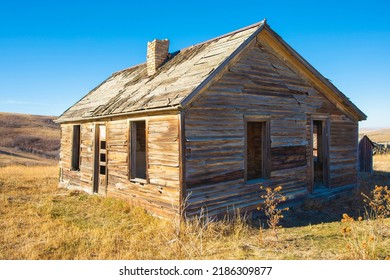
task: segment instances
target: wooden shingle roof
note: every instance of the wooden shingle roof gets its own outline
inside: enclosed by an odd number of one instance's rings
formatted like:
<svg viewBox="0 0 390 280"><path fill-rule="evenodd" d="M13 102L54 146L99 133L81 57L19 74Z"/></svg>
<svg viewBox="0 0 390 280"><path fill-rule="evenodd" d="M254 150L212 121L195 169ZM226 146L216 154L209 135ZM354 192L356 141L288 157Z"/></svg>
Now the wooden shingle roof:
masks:
<svg viewBox="0 0 390 280"><path fill-rule="evenodd" d="M322 85L321 92L328 95L341 108L358 120L366 119L365 115L342 93L288 45L275 33L269 27L264 20L258 23L193 46L184 49L170 55L169 59L151 76L147 75L146 63L135 66L115 73L72 106L59 117L55 122L71 122L130 114L144 111L172 109L187 106L196 94L208 86L213 79L221 72L225 71L229 62L233 60L263 29L286 50L289 55L295 59L297 63L308 70L306 75L310 79L314 76Z"/></svg>
<svg viewBox="0 0 390 280"><path fill-rule="evenodd" d="M173 108L179 106L181 101L193 91L244 42L258 32L264 21L256 24L197 45L186 48L173 55L166 63L162 65L154 75L148 77L146 69L146 63L117 72L110 77L62 114L57 120L57 122L77 121L90 118L125 114L131 112L169 107Z"/></svg>

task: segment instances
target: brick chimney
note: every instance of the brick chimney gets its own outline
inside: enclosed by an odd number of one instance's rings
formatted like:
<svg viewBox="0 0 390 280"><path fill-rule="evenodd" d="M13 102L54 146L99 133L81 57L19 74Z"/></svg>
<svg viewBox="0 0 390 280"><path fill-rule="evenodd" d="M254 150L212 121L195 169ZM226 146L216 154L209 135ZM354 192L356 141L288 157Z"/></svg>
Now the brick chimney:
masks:
<svg viewBox="0 0 390 280"><path fill-rule="evenodd" d="M147 47L147 72L149 76L154 74L157 70L167 58L168 57L169 41L168 39L160 40L156 39L151 42L148 42Z"/></svg>

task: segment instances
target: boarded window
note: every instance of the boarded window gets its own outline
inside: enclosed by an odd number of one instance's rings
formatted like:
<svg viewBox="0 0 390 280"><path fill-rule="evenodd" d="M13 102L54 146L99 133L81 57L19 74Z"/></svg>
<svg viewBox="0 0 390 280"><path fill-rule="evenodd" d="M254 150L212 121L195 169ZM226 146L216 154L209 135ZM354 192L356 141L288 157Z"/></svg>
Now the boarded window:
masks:
<svg viewBox="0 0 390 280"><path fill-rule="evenodd" d="M80 145L81 141L80 134L80 125L74 125L73 128L72 150L72 159L71 163L72 163L71 169L75 171L78 171L80 167Z"/></svg>
<svg viewBox="0 0 390 280"><path fill-rule="evenodd" d="M267 122L263 121L256 121L252 122L247 122L246 125L246 180L252 180L257 179L264 178L268 177L269 169L269 146L269 142L267 128Z"/></svg>
<svg viewBox="0 0 390 280"><path fill-rule="evenodd" d="M135 121L131 123L131 179L146 179L146 125L145 121Z"/></svg>

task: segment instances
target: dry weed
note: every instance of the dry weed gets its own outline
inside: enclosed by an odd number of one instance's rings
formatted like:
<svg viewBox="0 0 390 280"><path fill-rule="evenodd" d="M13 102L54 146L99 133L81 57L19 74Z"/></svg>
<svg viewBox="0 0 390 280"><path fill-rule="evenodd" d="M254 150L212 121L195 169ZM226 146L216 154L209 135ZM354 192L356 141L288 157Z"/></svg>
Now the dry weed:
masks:
<svg viewBox="0 0 390 280"><path fill-rule="evenodd" d="M375 231L375 222L372 220L364 220L360 216L356 221L351 217L347 214L344 213L341 221L343 224L342 231L343 237L346 243L346 248L350 255L349 257L352 259L362 259L360 260L374 259L378 258L377 250L378 238Z"/></svg>
<svg viewBox="0 0 390 280"><path fill-rule="evenodd" d="M379 253L377 252L378 242L385 238L386 233L384 220L390 215L390 191L387 186L375 186L370 195L362 194L365 205L365 219L358 217L357 222L351 217L344 213L341 222L345 224L342 230L343 237L347 244L347 248L351 255L351 258L356 259L375 259L379 258Z"/></svg>
<svg viewBox="0 0 390 280"><path fill-rule="evenodd" d="M279 193L283 187L279 186L275 188L268 188L270 187L265 188L266 193L260 197L265 200L258 208L258 210L263 210L267 218L267 224L271 230L276 241L278 241L277 228L280 227L279 222L283 217L282 212L288 210L288 208L278 208L279 204L286 201L286 197ZM260 225L259 233L259 237L263 238L262 237L262 229ZM262 190L264 189L261 185L260 189Z"/></svg>
<svg viewBox="0 0 390 280"><path fill-rule="evenodd" d="M363 198L364 196L364 201L369 208L369 212L370 218L377 219L384 219L390 216L390 188L389 190L387 186L375 186L374 190L372 190L371 195L371 197L363 193L362 194Z"/></svg>

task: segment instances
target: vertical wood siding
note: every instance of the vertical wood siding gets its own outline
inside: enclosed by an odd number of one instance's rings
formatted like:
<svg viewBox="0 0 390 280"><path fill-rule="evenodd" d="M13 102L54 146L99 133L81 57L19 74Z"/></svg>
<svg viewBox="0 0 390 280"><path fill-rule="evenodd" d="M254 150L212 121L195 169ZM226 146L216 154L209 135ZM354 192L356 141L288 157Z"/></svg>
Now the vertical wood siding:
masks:
<svg viewBox="0 0 390 280"><path fill-rule="evenodd" d="M358 146L359 150L359 171L362 172L373 172L373 148L374 146L370 139L365 135L359 142Z"/></svg>

